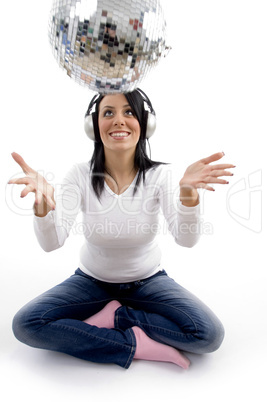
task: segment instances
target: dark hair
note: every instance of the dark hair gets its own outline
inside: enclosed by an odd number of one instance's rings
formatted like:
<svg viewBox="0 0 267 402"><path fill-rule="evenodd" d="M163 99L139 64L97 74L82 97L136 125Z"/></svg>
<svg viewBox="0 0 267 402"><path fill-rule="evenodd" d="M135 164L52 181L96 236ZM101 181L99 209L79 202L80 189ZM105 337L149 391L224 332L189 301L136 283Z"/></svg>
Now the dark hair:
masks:
<svg viewBox="0 0 267 402"><path fill-rule="evenodd" d="M134 115L137 119L141 128L140 133L140 137L136 147L134 166L138 170L138 174L133 194L135 194L142 178L145 183L145 174L147 170L158 166L165 163L153 161L148 157L146 147L147 112L144 103L144 98L138 90L136 90L124 94L131 108ZM100 135L98 123L99 109L99 105L105 95L100 95L95 104L95 112L92 114L94 127L95 136L94 151L91 160L90 166L92 174L91 182L98 199L100 199L104 186L105 164L105 160L104 147Z"/></svg>

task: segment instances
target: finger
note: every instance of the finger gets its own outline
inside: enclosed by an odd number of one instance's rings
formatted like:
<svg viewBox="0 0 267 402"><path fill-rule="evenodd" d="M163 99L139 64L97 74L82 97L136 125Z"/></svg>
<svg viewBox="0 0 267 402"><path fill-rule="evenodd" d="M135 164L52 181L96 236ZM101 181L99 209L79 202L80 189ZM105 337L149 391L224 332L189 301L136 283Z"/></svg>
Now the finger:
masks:
<svg viewBox="0 0 267 402"><path fill-rule="evenodd" d="M199 161L205 164L209 164L216 161L220 159L225 155L224 152L218 152L220 153L216 153L208 157L202 159Z"/></svg>
<svg viewBox="0 0 267 402"><path fill-rule="evenodd" d="M27 196L30 192L35 192L35 190L34 185L33 187L30 183L29 185L27 185L23 191L21 193L21 198L23 198Z"/></svg>
<svg viewBox="0 0 267 402"><path fill-rule="evenodd" d="M27 185L32 184L32 180L30 178L26 177L22 178L14 179L10 179L8 183L9 184L23 184Z"/></svg>
<svg viewBox="0 0 267 402"><path fill-rule="evenodd" d="M36 205L41 204L43 197L43 195L41 191L40 190L36 190L35 195L35 203L38 204Z"/></svg>
<svg viewBox="0 0 267 402"><path fill-rule="evenodd" d="M47 196L46 199L47 204L54 210L56 205L52 198L49 196Z"/></svg>
<svg viewBox="0 0 267 402"><path fill-rule="evenodd" d="M217 169L221 170L221 169L225 170L223 169L231 169L236 167L235 165L229 164L215 164L217 165L212 165L211 168L212 170Z"/></svg>
<svg viewBox="0 0 267 402"><path fill-rule="evenodd" d="M211 175L215 177L228 176L233 176L233 173L225 170L212 170L211 173Z"/></svg>
<svg viewBox="0 0 267 402"><path fill-rule="evenodd" d="M208 177L202 181L204 181L204 183L217 184L228 184L230 183L226 180L222 179L218 179L214 177Z"/></svg>
<svg viewBox="0 0 267 402"><path fill-rule="evenodd" d="M11 154L16 163L18 163L21 168L22 168L23 172L27 174L27 173L31 173L35 172L29 165L28 166L22 157L18 154L18 153L14 152Z"/></svg>
<svg viewBox="0 0 267 402"><path fill-rule="evenodd" d="M50 195L45 194L41 193L42 197L44 198L46 203L53 209L51 210L54 210L56 205L54 201Z"/></svg>
<svg viewBox="0 0 267 402"><path fill-rule="evenodd" d="M204 183L199 183L197 187L203 189L210 191L214 191L216 190L212 187Z"/></svg>

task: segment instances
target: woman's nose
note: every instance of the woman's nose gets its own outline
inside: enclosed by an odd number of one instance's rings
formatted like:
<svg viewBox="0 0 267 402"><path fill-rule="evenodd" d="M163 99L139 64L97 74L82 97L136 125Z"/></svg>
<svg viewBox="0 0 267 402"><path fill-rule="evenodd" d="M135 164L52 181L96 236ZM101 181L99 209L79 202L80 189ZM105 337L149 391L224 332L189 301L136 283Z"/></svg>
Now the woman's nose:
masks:
<svg viewBox="0 0 267 402"><path fill-rule="evenodd" d="M119 113L115 115L114 121L114 125L119 125L124 126L125 124L125 122L124 115L120 113Z"/></svg>

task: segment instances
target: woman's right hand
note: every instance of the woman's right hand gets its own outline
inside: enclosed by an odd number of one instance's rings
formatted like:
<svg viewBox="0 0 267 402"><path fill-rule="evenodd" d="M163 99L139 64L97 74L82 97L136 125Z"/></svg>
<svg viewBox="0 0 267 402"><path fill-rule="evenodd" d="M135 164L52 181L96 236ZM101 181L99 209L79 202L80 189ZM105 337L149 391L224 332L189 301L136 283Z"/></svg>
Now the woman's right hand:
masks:
<svg viewBox="0 0 267 402"><path fill-rule="evenodd" d="M50 210L54 210L56 205L54 198L54 188L46 181L44 177L27 165L23 158L17 153L13 152L11 155L15 161L22 169L26 176L22 178L14 179L9 180L8 184L22 184L26 185L26 186L21 193L21 197L23 198L31 192L35 193L35 198L34 211L36 216L43 217L47 215Z"/></svg>

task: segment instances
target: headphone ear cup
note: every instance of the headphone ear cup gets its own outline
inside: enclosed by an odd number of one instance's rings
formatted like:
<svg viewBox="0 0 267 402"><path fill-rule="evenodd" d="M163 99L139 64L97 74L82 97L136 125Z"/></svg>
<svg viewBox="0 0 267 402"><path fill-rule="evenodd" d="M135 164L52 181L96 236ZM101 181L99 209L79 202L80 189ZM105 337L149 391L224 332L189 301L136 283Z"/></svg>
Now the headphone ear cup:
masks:
<svg viewBox="0 0 267 402"><path fill-rule="evenodd" d="M84 120L84 129L86 134L89 138L90 140L95 141L95 138L94 127L92 114L90 114L86 116Z"/></svg>
<svg viewBox="0 0 267 402"><path fill-rule="evenodd" d="M154 113L148 112L147 123L146 138L149 139L154 133L156 129L156 117Z"/></svg>

